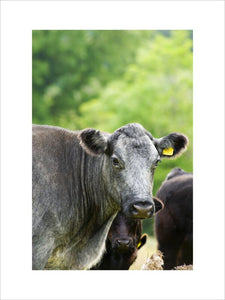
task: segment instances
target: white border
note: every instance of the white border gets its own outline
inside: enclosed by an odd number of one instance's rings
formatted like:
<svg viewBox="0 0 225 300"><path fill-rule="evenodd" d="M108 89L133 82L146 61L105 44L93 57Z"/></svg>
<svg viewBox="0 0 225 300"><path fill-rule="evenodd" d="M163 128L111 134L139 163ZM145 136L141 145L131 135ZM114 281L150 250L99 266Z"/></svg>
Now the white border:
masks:
<svg viewBox="0 0 225 300"><path fill-rule="evenodd" d="M80 2L64 1L2 1L1 6L1 144L2 149L1 218L1 273L2 299L149 299L224 299L224 171L224 128L223 123L224 113L224 1L214 1L89 1ZM134 271L126 272L48 271L31 271L31 137L30 133L31 115L31 29L194 29L194 172L195 184L194 188L195 270L187 272Z"/></svg>

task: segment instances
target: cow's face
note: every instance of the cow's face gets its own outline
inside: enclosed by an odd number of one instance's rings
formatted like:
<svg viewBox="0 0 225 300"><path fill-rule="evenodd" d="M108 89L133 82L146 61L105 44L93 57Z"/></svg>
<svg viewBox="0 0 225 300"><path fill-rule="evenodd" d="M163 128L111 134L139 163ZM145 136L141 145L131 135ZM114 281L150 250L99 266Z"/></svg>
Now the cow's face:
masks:
<svg viewBox="0 0 225 300"><path fill-rule="evenodd" d="M122 209L125 214L130 217L143 218L151 217L155 211L155 206L152 197L153 180L154 170L160 160L158 152L149 137L145 134L139 137L138 132L133 136L129 136L122 131L119 135L117 131L115 135L112 135L110 142L110 147L108 155L107 168L105 169L111 169L110 182L110 191L112 198L117 192L117 199L121 199Z"/></svg>
<svg viewBox="0 0 225 300"><path fill-rule="evenodd" d="M110 252L115 253L123 254L136 251L136 249L139 249L145 244L146 240L146 235L141 236L142 226L141 221L128 218L123 214L120 211L117 216L114 220L108 234L108 238L107 238L110 245Z"/></svg>
<svg viewBox="0 0 225 300"><path fill-rule="evenodd" d="M153 181L154 171L161 157L166 156L173 157L186 148L187 143L187 139L184 135L175 133L160 139L156 139L139 124L128 124L115 131L112 135L106 135L93 129L88 129L81 131L79 138L81 142L81 146L91 155L104 155L104 161L102 173L104 184L110 197L120 205L125 215L129 217L141 219L151 217L160 207L160 202L155 205L155 201L152 196Z"/></svg>
<svg viewBox="0 0 225 300"><path fill-rule="evenodd" d="M111 269L129 269L130 265L136 260L137 256L138 249L140 249L146 242L147 238L146 234L141 235L142 231L142 225L140 220L136 220L129 218L125 217L120 211L117 216L114 220L108 234L106 245L107 256L110 260L109 262Z"/></svg>

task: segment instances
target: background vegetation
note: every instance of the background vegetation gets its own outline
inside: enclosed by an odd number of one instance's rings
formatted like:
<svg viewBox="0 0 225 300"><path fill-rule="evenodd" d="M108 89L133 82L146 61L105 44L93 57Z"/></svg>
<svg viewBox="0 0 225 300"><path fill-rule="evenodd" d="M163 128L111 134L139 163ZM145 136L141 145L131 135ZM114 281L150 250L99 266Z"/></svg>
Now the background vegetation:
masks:
<svg viewBox="0 0 225 300"><path fill-rule="evenodd" d="M34 30L33 35L32 51L33 55L32 65L33 83L33 123L54 125L64 127L73 130L77 130L89 127L111 132L127 123L139 122L156 137L160 137L174 131L181 132L187 135L189 139L188 151L176 160L168 160L164 159L155 172L154 189L154 195L169 171L178 166L191 173L193 168L192 161L193 118L192 120L193 54L192 31L179 30L173 31L139 31L131 30L127 31L121 30L110 31L100 30L70 30L66 31L56 30ZM153 234L152 220L146 220L144 224L144 231Z"/></svg>

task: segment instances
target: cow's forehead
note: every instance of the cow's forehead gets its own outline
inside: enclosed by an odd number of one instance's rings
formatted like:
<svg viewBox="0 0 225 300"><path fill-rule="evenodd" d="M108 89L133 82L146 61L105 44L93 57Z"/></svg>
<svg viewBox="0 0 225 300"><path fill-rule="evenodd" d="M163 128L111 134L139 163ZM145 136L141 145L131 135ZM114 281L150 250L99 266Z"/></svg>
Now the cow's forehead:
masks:
<svg viewBox="0 0 225 300"><path fill-rule="evenodd" d="M137 159L137 157L148 158L148 159L152 158L152 160L156 159L159 155L153 143L149 138L147 135L142 136L137 138L134 138L128 137L122 134L118 138L115 144L114 145L114 153L117 153L121 155L123 159L126 159L126 157L130 157L135 156Z"/></svg>
<svg viewBox="0 0 225 300"><path fill-rule="evenodd" d="M150 145L153 145L152 141L151 141L147 135L144 135L140 137L135 138L131 137L127 137L126 135L121 134L118 138L115 144L113 144L117 147L120 147L125 148L123 147L128 147L132 149L139 149L150 148Z"/></svg>
<svg viewBox="0 0 225 300"><path fill-rule="evenodd" d="M115 131L110 137L110 146L113 152L125 156L135 155L147 157L151 157L154 159L158 157L158 153L155 147L151 138L151 134L146 131L143 126L137 123L132 123L124 126Z"/></svg>

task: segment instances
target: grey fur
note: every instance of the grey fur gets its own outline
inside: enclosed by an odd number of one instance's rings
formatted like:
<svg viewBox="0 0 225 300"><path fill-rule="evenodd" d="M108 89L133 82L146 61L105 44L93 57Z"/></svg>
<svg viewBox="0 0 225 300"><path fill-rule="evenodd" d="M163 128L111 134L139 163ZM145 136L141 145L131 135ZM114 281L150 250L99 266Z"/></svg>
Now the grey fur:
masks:
<svg viewBox="0 0 225 300"><path fill-rule="evenodd" d="M100 132L90 128L79 132L74 132L57 127L33 125L33 225L32 229L33 255L33 269L89 269L99 261L104 251L105 240L111 225L118 211L122 208L123 213L130 217L143 217L134 215L132 208L133 203L153 203L152 192L154 168L160 154L153 139L140 124L127 124L111 134ZM115 157L119 160L118 165L113 165Z"/></svg>

